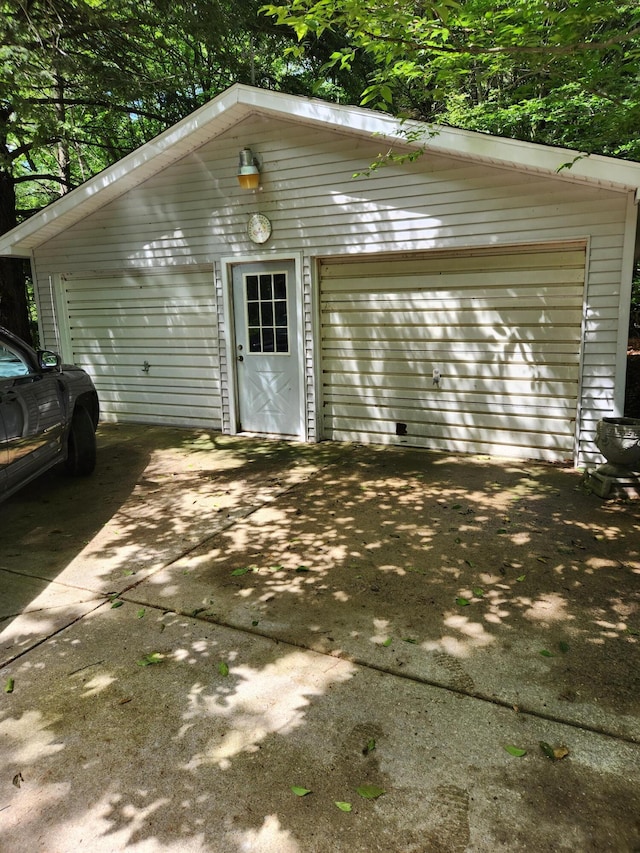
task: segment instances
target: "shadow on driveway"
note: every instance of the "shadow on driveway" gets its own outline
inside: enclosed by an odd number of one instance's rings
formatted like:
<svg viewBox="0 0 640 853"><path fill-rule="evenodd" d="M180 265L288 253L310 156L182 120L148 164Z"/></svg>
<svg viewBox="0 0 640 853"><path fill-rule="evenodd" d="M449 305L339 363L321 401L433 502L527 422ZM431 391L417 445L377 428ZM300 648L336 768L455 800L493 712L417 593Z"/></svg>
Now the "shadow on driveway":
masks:
<svg viewBox="0 0 640 853"><path fill-rule="evenodd" d="M253 441L196 431L107 426L100 430L100 468L87 482L49 475L2 506L0 581L22 579L0 625L4 683L13 678L14 691L4 695L0 715L0 821L9 852L38 849L63 853L79 844L90 850L322 853L382 850L386 853L447 853L455 851L636 850L640 844L640 724L637 657L640 638L640 506L604 503L581 490L578 472L546 465L395 449ZM568 754L554 762L540 749L541 741ZM367 784L384 793L373 800L357 792ZM312 792L298 798L291 785Z"/></svg>

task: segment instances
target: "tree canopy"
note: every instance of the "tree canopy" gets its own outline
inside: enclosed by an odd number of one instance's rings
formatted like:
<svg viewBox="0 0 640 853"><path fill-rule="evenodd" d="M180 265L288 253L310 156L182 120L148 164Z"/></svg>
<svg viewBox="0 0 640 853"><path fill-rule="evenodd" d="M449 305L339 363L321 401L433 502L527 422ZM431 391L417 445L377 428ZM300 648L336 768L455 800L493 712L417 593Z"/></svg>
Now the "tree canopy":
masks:
<svg viewBox="0 0 640 853"><path fill-rule="evenodd" d="M266 6L268 15L297 34L300 54L327 32L340 33L347 45L332 55L330 65L348 68L364 54L373 65L360 103L420 118L532 141L569 146L589 152L640 159L640 4L633 0L422 0L291 0L286 4Z"/></svg>
<svg viewBox="0 0 640 853"><path fill-rule="evenodd" d="M259 13L260 0L7 0L0 0L0 234L10 229L27 216L159 133L235 82L242 82L299 93L315 93L327 98L344 97L357 98L363 83L354 69L319 73L334 51L343 47L337 36L331 34L312 45L303 62L286 55L286 48L295 41L294 35ZM29 331L22 262L0 258L0 322L27 339Z"/></svg>

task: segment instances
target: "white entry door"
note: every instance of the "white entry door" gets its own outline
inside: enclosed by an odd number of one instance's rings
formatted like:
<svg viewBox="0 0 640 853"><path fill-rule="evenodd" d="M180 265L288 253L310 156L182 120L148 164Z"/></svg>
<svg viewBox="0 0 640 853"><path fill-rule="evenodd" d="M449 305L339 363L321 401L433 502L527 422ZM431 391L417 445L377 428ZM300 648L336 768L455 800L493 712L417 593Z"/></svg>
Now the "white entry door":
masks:
<svg viewBox="0 0 640 853"><path fill-rule="evenodd" d="M303 431L301 407L300 350L298 322L298 292L293 261L243 264L233 266L233 293L235 324L235 349L238 401L238 431L296 437L302 437Z"/></svg>

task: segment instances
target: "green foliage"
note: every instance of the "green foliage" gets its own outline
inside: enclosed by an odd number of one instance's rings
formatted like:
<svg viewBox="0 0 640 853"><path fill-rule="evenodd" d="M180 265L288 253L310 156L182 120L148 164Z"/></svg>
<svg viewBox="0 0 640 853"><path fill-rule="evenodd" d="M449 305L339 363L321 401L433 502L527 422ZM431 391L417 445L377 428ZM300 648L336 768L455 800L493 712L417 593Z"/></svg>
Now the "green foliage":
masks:
<svg viewBox="0 0 640 853"><path fill-rule="evenodd" d="M294 0L284 5L268 5L264 10L280 24L290 26L304 47L328 31L341 33L348 45L331 56L329 65L348 67L364 53L373 66L361 95L362 105L506 136L640 160L640 70L640 5L634 0L619 3L614 0L467 0L428 0L418 6L413 0L378 0L375 6L363 0Z"/></svg>

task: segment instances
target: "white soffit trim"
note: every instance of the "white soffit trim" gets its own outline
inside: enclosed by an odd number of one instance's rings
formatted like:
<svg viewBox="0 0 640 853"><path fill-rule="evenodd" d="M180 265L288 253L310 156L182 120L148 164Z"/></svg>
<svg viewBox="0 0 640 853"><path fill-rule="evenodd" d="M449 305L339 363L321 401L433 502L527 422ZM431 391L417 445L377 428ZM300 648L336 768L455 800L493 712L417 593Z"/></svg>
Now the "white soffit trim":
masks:
<svg viewBox="0 0 640 853"><path fill-rule="evenodd" d="M188 116L12 230L0 236L0 256L28 257L33 249L226 131L250 115L257 114L281 120L292 121L369 139L379 139L411 149L420 147L446 155L499 166L555 175L565 180L582 181L616 189L640 191L640 163L595 155L586 156L569 149L550 147L475 132L411 121L403 122L389 115L365 109L264 90L241 84L236 84Z"/></svg>

